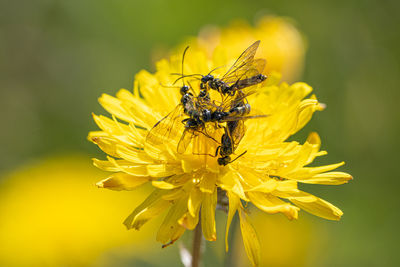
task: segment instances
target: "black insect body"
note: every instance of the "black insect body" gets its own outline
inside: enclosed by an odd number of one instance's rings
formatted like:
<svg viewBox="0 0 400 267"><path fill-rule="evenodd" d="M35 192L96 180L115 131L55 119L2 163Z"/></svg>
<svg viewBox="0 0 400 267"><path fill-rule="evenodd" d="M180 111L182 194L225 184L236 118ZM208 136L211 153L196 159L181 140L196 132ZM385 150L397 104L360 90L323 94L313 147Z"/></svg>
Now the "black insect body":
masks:
<svg viewBox="0 0 400 267"><path fill-rule="evenodd" d="M238 156L233 160L231 160L231 156L234 152L240 141L244 135L245 131L244 124L243 120L239 120L235 121L226 122L227 126L223 128L225 131L221 138L221 145L217 148L216 153L216 157L219 153L218 164L224 166L234 161L245 154L247 151L244 152Z"/></svg>
<svg viewBox="0 0 400 267"><path fill-rule="evenodd" d="M181 104L183 107L183 112L191 118L196 120L200 119L201 114L200 113L196 108L195 101L194 97L192 93L188 92L189 88L188 86L183 86L181 89L181 94L183 93L182 97L181 98Z"/></svg>
<svg viewBox="0 0 400 267"><path fill-rule="evenodd" d="M238 91L235 97L231 102L231 107L229 112L230 116L237 118L242 118L237 120L231 120L226 122L226 126L224 129L224 133L221 138L221 145L217 148L216 153L216 157L219 153L218 164L224 166L232 162L246 153L246 151L237 157L233 160L231 160L231 156L235 151L240 142L245 134L246 128L244 124L245 119L252 118L256 118L265 117L264 115L252 116L245 116L250 113L251 109L250 105L247 102L246 96L242 91Z"/></svg>
<svg viewBox="0 0 400 267"><path fill-rule="evenodd" d="M176 80L175 82L182 78L183 84L180 88L181 97L180 102L173 111L155 124L146 136L145 150L148 145L155 147L160 146L174 141L178 141L177 148L178 153L184 153L192 140L193 139L202 136L213 139L217 144L217 141L212 136L215 130L204 123L209 122L214 122L219 121L227 117L228 113L223 111L211 110L212 106L207 104L211 101L207 90L200 90L199 96L195 96L192 87L185 84L183 79L184 75L184 60L188 47L184 51L182 58L182 70L181 77Z"/></svg>
<svg viewBox="0 0 400 267"><path fill-rule="evenodd" d="M230 136L229 132L228 132L225 127L225 133L222 135L221 140L221 146L218 147L216 152L218 155L218 149L219 151L220 158L218 158L218 164L224 166L231 162L231 160L230 155L233 154L233 149L234 151L232 139Z"/></svg>
<svg viewBox="0 0 400 267"><path fill-rule="evenodd" d="M234 152L245 132L244 120L252 118L266 117L262 115L254 116L248 116L251 109L247 101L246 97L255 92L250 90L241 90L245 88L263 81L266 77L261 73L265 65L265 60L259 59L254 60L254 56L260 42L257 41L242 53L235 63L225 75L222 79L215 78L210 74L203 77L200 84L200 93L196 96L191 86L186 85L183 79L191 75L185 76L183 68L184 64L184 59L188 46L184 51L182 59L182 70L181 77L176 80L182 79L183 85L180 89L181 98L179 103L174 110L154 125L146 137L146 145L155 146L162 146L171 142L177 142L177 153L184 153L191 142L192 144L193 154L216 156L219 154L218 163L221 165L226 165L232 161L230 157ZM222 102L216 102L210 99L208 88L210 88L220 91L224 96ZM211 148L207 148L204 144L207 140L200 141L202 138L211 139ZM217 153L208 153L210 149ZM223 134L221 131L222 127L224 130ZM226 122L226 126L221 125ZM221 142L217 141L220 137Z"/></svg>
<svg viewBox="0 0 400 267"><path fill-rule="evenodd" d="M267 79L267 76L266 76L262 74L258 74L248 78L239 80L234 84L228 88L227 88L226 92L232 94L232 92L243 89L250 86L255 85L264 81Z"/></svg>

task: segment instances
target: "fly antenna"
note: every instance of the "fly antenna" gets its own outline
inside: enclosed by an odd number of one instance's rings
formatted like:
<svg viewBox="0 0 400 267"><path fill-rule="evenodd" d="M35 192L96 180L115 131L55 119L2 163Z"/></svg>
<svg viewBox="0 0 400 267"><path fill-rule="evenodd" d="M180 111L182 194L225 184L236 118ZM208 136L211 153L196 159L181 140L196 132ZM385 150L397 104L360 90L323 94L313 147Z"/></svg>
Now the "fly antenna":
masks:
<svg viewBox="0 0 400 267"><path fill-rule="evenodd" d="M203 77L203 75L201 74L192 74L188 75L183 75L183 77L186 77L199 76ZM178 75L182 76L182 74L180 73L170 73L170 75Z"/></svg>
<svg viewBox="0 0 400 267"><path fill-rule="evenodd" d="M193 77L198 74L194 74L192 75L185 75L180 77L175 80L173 84L174 84L179 81L179 80L184 78L187 77ZM201 78L197 78L195 79L199 79ZM176 75L175 73L174 75Z"/></svg>
<svg viewBox="0 0 400 267"><path fill-rule="evenodd" d="M189 87L193 94L194 96L195 94L194 90L189 81L188 80Z"/></svg>
<svg viewBox="0 0 400 267"><path fill-rule="evenodd" d="M224 65L222 66L220 66L215 68L211 70L208 74L209 75L216 70L222 68L226 66Z"/></svg>
<svg viewBox="0 0 400 267"><path fill-rule="evenodd" d="M166 85L160 82L160 84L159 82L160 86L167 88L178 88L178 86L172 86Z"/></svg>
<svg viewBox="0 0 400 267"><path fill-rule="evenodd" d="M189 46L187 46L184 51L183 53L182 60L181 73L182 77L181 75L182 78L184 77L184 61L186 53L189 48ZM185 86L185 83L183 79L182 79L183 82L183 86Z"/></svg>

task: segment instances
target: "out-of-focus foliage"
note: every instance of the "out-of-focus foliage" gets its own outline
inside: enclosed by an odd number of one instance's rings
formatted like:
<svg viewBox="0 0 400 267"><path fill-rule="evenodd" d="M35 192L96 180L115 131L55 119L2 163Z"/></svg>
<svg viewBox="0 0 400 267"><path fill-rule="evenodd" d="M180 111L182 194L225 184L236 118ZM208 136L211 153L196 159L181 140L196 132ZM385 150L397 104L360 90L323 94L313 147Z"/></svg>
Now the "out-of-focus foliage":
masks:
<svg viewBox="0 0 400 267"><path fill-rule="evenodd" d="M400 37L398 31L400 23L400 2L392 0L384 1L320 1L316 0L294 1L219 1L205 0L200 3L180 0L160 1L108 1L104 0L74 1L45 0L31 1L26 0L10 1L2 0L0 5L0 113L2 120L0 135L0 171L11 170L26 161L60 152L78 150L83 153L97 153L85 139L88 131L95 128L90 115L92 111L98 113L102 110L95 99L103 92L113 94L121 87L130 88L135 73L142 68L151 69L151 55L154 50L168 50L189 36L196 35L204 25L227 26L233 19L243 19L253 23L254 19L268 13L290 17L307 39L307 52L302 80L310 84L318 95L320 101L328 104L327 109L314 119L303 132L304 136L310 131L316 130L324 137L322 149L329 150L329 161L339 161L344 158L355 180L350 184L338 190L307 188L307 190L331 200L343 209L345 214L340 223L327 222L305 215L310 225L310 249L320 249L306 261L309 266L395 265L400 262L397 250L397 223L399 219L397 189L400 184L397 173L400 121L397 102L400 97ZM113 219L123 218L126 211ZM98 181L99 174L90 181ZM329 163L322 158L320 164ZM131 198L136 194L127 192ZM100 194L109 194L102 189Z"/></svg>

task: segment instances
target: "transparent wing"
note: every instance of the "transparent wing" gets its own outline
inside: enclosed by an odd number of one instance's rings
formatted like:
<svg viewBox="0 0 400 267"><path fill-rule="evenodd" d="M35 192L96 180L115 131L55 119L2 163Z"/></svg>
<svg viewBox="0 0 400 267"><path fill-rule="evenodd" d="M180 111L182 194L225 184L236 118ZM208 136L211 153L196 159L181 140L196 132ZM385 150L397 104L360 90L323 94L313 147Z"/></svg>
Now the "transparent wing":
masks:
<svg viewBox="0 0 400 267"><path fill-rule="evenodd" d="M237 72L237 70L241 69L251 61L252 61L259 46L260 42L259 40L255 42L244 51L238 58L235 62L230 68L227 72L222 78L222 80L223 80L228 77L232 76L233 73Z"/></svg>
<svg viewBox="0 0 400 267"><path fill-rule="evenodd" d="M221 130L223 128L218 127L216 123L207 123L200 129L186 129L180 139L178 146L178 153L184 154L187 151L195 155L204 155L215 156L215 152L219 144L218 139L219 141L222 135Z"/></svg>
<svg viewBox="0 0 400 267"><path fill-rule="evenodd" d="M146 143L154 146L158 146L170 142L181 135L184 130L184 126L182 122L184 118L183 106L179 104L175 109L162 119L155 124L149 132L146 137Z"/></svg>
<svg viewBox="0 0 400 267"><path fill-rule="evenodd" d="M179 141L177 148L177 152L181 154L185 153L185 152L190 144L194 135L191 131L192 130L185 129Z"/></svg>
<svg viewBox="0 0 400 267"><path fill-rule="evenodd" d="M192 154L197 155L204 155L215 156L215 152L220 143L223 128L219 127L217 123L206 123L203 129L197 133L193 139Z"/></svg>
<svg viewBox="0 0 400 267"><path fill-rule="evenodd" d="M235 121L251 119L259 119L268 117L268 115L258 114L260 115L254 115L238 116L233 116L225 118L224 119L222 122L226 122Z"/></svg>
<svg viewBox="0 0 400 267"><path fill-rule="evenodd" d="M245 125L243 120L235 120L237 121L232 121L227 123L227 127L235 147L236 148L239 144L243 137L245 133L246 129Z"/></svg>
<svg viewBox="0 0 400 267"><path fill-rule="evenodd" d="M252 59L249 61L244 65L243 65L239 68L234 69L229 75L225 75L222 79L222 81L229 85L235 84L239 81L248 80L249 85L246 86L248 86L255 85L251 83L252 79L250 79L262 73L266 65L266 60L264 59L259 58L257 59Z"/></svg>

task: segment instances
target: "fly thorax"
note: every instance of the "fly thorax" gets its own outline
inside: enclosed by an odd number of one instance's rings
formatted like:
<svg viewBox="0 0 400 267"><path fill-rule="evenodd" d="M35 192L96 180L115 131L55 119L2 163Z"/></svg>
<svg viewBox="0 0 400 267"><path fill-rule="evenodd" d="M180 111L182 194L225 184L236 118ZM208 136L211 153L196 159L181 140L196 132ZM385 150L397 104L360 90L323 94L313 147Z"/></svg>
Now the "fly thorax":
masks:
<svg viewBox="0 0 400 267"><path fill-rule="evenodd" d="M224 156L226 157L218 158L218 164L224 166L225 166L231 162L231 158L228 156Z"/></svg>
<svg viewBox="0 0 400 267"><path fill-rule="evenodd" d="M258 80L261 82L267 79L267 76L263 75L264 74L259 74L258 76Z"/></svg>
<svg viewBox="0 0 400 267"><path fill-rule="evenodd" d="M192 102L192 95L188 93L187 93L183 95L181 99L181 103L184 105L185 105L190 102Z"/></svg>
<svg viewBox="0 0 400 267"><path fill-rule="evenodd" d="M231 114L227 112L218 111L216 111L212 113L212 121L220 121L224 119Z"/></svg>
<svg viewBox="0 0 400 267"><path fill-rule="evenodd" d="M202 112L202 119L204 122L208 122L211 121L212 117L211 111L207 109L203 109Z"/></svg>
<svg viewBox="0 0 400 267"><path fill-rule="evenodd" d="M197 120L190 118L192 119L188 119L185 124L185 128L194 129L198 127L199 126L199 122L198 124Z"/></svg>
<svg viewBox="0 0 400 267"><path fill-rule="evenodd" d="M196 120L199 120L200 116L199 112L192 106L188 107L190 108L187 108L185 113L191 117L192 118Z"/></svg>
<svg viewBox="0 0 400 267"><path fill-rule="evenodd" d="M221 139L221 143L220 154L222 157L230 155L233 153L233 149L231 139L227 134L224 134Z"/></svg>

